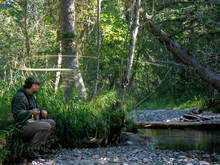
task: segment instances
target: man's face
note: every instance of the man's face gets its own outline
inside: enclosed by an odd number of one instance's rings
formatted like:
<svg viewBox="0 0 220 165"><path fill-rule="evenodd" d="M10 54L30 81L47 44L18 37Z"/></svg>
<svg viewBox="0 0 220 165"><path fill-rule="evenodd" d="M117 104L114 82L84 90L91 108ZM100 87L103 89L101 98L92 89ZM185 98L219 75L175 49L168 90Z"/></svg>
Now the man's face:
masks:
<svg viewBox="0 0 220 165"><path fill-rule="evenodd" d="M40 85L36 84L32 84L32 89L33 93L37 93L39 91Z"/></svg>

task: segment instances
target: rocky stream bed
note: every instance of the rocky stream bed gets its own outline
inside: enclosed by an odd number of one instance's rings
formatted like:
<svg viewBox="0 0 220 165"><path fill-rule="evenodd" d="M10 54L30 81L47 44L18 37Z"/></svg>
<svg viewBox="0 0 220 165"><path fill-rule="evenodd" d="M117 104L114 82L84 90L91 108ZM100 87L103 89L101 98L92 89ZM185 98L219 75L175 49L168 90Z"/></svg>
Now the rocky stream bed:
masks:
<svg viewBox="0 0 220 165"><path fill-rule="evenodd" d="M196 150L187 152L170 150L163 150L156 148L153 141L146 139L145 143L133 143L131 138L125 145L115 146L111 146L99 148L92 148L70 149L65 149L57 150L55 154L49 155L45 155L34 160L32 160L30 164L37 165L43 164L48 165L58 164L59 165L96 165L100 164L125 165L136 165L140 164L159 165L220 165L220 155L213 153L209 154L201 152ZM135 122L140 121L140 122L147 121L163 121L172 120L178 118L183 115L187 111L161 110L156 111L139 111L131 112L131 117L132 115ZM213 115L210 111L203 114L206 115Z"/></svg>

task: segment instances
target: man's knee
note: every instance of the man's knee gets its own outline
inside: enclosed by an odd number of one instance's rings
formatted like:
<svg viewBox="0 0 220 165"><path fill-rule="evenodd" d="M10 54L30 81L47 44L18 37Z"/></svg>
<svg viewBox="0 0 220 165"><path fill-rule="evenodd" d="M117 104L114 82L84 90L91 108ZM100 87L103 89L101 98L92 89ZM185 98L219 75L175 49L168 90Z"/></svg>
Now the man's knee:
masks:
<svg viewBox="0 0 220 165"><path fill-rule="evenodd" d="M49 122L52 128L54 128L56 124L56 122L54 120L50 119L49 118Z"/></svg>
<svg viewBox="0 0 220 165"><path fill-rule="evenodd" d="M56 124L54 120L50 119L45 119L47 120L43 120L43 122L46 122L50 124L52 129L53 128L54 128Z"/></svg>
<svg viewBox="0 0 220 165"><path fill-rule="evenodd" d="M40 122L39 125L39 129L38 127L39 131L47 131L51 130L52 127L49 123L45 122Z"/></svg>

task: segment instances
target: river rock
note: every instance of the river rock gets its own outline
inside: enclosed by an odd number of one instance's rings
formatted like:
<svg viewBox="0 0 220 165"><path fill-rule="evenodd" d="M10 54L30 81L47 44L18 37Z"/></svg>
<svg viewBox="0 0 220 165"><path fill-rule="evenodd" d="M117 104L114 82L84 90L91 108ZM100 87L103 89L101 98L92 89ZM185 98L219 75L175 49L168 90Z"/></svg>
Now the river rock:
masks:
<svg viewBox="0 0 220 165"><path fill-rule="evenodd" d="M209 165L211 164L205 161L199 161L200 165Z"/></svg>
<svg viewBox="0 0 220 165"><path fill-rule="evenodd" d="M181 155L177 158L181 159L185 159L187 157L183 155Z"/></svg>
<svg viewBox="0 0 220 165"><path fill-rule="evenodd" d="M214 158L219 161L220 161L220 155L216 155Z"/></svg>
<svg viewBox="0 0 220 165"><path fill-rule="evenodd" d="M146 163L150 160L148 158L144 158L143 161L143 163Z"/></svg>
<svg viewBox="0 0 220 165"><path fill-rule="evenodd" d="M210 155L208 154L203 154L202 157L206 159L210 158Z"/></svg>
<svg viewBox="0 0 220 165"><path fill-rule="evenodd" d="M210 159L206 160L201 156L205 154L198 153L200 159L196 158L191 154L188 154L184 152L180 152L168 150L164 150L154 149L154 144L147 144L149 145L137 146L121 146L93 148L84 148L76 150L67 149L63 149L53 155L50 155L50 158L40 159L40 158L32 161L32 164L36 165L47 164L60 164L58 165L65 164L87 165L89 164L93 165L98 164L123 164L132 165L136 164L163 165L173 164L180 165L186 165L186 164L190 165L190 163L194 165L205 165L214 164L218 162L210 162ZM81 155L75 155L80 151Z"/></svg>

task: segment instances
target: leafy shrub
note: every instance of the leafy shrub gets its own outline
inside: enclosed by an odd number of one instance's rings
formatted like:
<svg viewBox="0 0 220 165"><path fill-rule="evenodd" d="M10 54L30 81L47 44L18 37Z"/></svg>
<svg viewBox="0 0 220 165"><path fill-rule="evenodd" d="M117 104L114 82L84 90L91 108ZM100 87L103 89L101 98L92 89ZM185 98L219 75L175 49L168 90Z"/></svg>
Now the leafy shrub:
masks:
<svg viewBox="0 0 220 165"><path fill-rule="evenodd" d="M3 147L2 145L2 149L0 152L0 163L6 164L10 164L14 162L17 162L15 163L21 162L24 157L28 154L28 149L29 143L24 143L22 139L22 136L20 132L20 129L17 128L15 124L11 124L10 127L3 131L2 129L0 132L0 139L4 140Z"/></svg>
<svg viewBox="0 0 220 165"><path fill-rule="evenodd" d="M10 106L5 104L1 104L0 107L0 164L10 164L13 162L20 162L25 155L26 153L26 143L23 142L21 136L20 131L17 127L16 124L12 123L9 118Z"/></svg>

